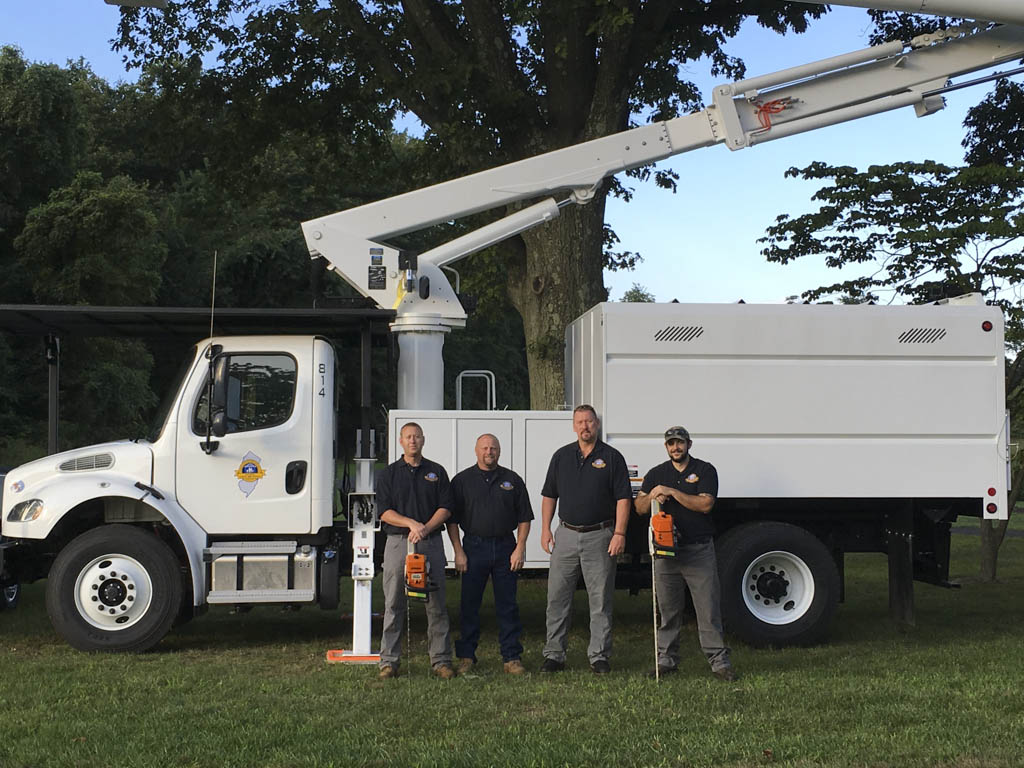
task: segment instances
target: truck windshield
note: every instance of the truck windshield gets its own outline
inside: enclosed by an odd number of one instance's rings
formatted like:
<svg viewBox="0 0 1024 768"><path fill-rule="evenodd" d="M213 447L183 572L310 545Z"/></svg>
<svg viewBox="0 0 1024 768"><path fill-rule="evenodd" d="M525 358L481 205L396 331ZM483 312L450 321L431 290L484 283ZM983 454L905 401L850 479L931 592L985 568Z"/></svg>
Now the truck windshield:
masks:
<svg viewBox="0 0 1024 768"><path fill-rule="evenodd" d="M184 359L176 374L164 393L159 406L153 417L146 439L152 443L157 441L162 433L173 404L184 380L191 368L198 348L194 345L189 353Z"/></svg>

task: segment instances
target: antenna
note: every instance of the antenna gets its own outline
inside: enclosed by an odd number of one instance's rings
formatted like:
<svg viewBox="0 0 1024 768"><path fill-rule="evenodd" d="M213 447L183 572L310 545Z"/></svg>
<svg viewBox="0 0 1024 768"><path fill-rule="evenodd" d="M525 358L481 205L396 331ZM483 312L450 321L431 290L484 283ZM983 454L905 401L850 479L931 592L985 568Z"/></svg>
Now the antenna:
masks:
<svg viewBox="0 0 1024 768"><path fill-rule="evenodd" d="M210 337L212 342L214 327L214 317L215 303L216 281L217 259L218 253L215 249L213 257L213 267L211 293L210 329Z"/></svg>

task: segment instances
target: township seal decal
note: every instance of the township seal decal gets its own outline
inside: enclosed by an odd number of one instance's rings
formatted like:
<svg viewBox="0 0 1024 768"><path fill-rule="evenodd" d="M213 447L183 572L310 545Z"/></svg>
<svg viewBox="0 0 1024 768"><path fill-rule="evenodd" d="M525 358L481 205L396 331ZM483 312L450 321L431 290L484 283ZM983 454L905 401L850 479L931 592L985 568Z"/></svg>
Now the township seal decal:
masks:
<svg viewBox="0 0 1024 768"><path fill-rule="evenodd" d="M699 477L695 474L691 474L685 478L685 482L690 483L695 483L699 481Z"/></svg>
<svg viewBox="0 0 1024 768"><path fill-rule="evenodd" d="M254 491L259 481L266 475L266 471L261 467L261 458L252 452L247 452L244 457L235 475L238 480L238 486L247 499L253 491Z"/></svg>
<svg viewBox="0 0 1024 768"><path fill-rule="evenodd" d="M500 483L500 488L506 491L510 491L513 490L514 486L512 482L507 480Z"/></svg>
<svg viewBox="0 0 1024 768"><path fill-rule="evenodd" d="M439 478L437 474L431 471L425 475L425 480L432 482L437 482Z"/></svg>
<svg viewBox="0 0 1024 768"><path fill-rule="evenodd" d="M605 461L599 458L592 461L592 466L599 469L607 466Z"/></svg>

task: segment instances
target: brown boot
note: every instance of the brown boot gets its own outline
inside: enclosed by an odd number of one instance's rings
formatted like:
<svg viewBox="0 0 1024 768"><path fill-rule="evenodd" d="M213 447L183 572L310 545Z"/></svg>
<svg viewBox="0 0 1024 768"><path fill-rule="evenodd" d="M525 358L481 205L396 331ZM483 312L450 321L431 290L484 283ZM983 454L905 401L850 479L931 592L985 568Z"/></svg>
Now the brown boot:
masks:
<svg viewBox="0 0 1024 768"><path fill-rule="evenodd" d="M380 665L379 672L379 679L390 679L398 676L398 666L390 664Z"/></svg>
<svg viewBox="0 0 1024 768"><path fill-rule="evenodd" d="M441 679L448 680L456 677L456 673L452 666L448 664L441 664L434 668L434 674Z"/></svg>
<svg viewBox="0 0 1024 768"><path fill-rule="evenodd" d="M463 675L470 672L475 664L475 661L471 658L459 658L456 666L456 670L459 675Z"/></svg>
<svg viewBox="0 0 1024 768"><path fill-rule="evenodd" d="M504 663L504 670L507 674L516 675L521 675L525 673L526 669L519 659L514 659Z"/></svg>

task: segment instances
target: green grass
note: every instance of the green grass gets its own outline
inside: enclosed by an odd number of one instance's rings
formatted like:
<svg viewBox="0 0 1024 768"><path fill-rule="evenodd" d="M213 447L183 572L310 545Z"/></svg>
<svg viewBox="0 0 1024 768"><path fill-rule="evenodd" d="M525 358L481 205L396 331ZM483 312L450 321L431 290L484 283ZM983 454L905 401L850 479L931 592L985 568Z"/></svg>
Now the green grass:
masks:
<svg viewBox="0 0 1024 768"><path fill-rule="evenodd" d="M917 584L917 627L901 630L887 620L886 563L881 555L850 556L847 567L847 601L840 609L829 646L762 651L735 643L734 661L743 678L732 685L713 680L698 650L693 625L685 628L682 672L658 684L642 676L652 665L650 595L617 595L613 673L598 679L585 668L586 622L583 593L578 594L567 673L508 678L502 674L490 606L485 608L485 633L476 672L447 683L428 677L421 610L413 624L413 649L397 681L377 681L375 669L324 664L324 650L347 646L351 624L315 607L288 614L266 607L238 617L215 609L169 636L155 652L137 656L87 655L70 650L53 634L42 607L42 585L27 587L20 609L0 616L0 766L328 766L367 765L478 766L638 765L643 766L1019 766L1024 747L1024 673L1020 660L1024 621L1024 538L1008 538L1001 552L1001 584L976 583L977 537L955 536L953 576L966 582L957 592ZM543 638L544 583L527 581L521 588L527 667L537 670ZM450 581L449 606L456 605L457 583Z"/></svg>

